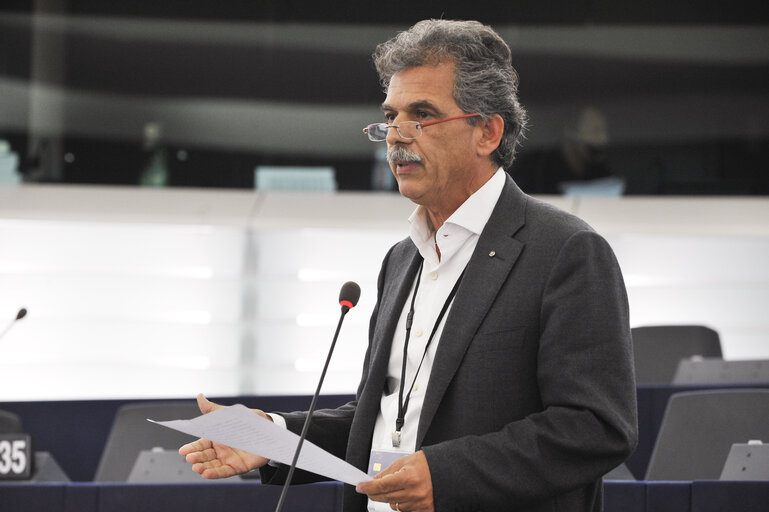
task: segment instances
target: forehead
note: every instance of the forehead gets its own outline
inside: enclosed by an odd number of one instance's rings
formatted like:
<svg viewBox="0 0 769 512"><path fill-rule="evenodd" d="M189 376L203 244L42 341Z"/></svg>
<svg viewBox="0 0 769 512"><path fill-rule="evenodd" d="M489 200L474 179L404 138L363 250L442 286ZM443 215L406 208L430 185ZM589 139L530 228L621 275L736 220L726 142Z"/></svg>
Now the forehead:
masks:
<svg viewBox="0 0 769 512"><path fill-rule="evenodd" d="M454 69L453 63L442 63L437 65L430 65L407 68L396 73L391 78L383 108L404 109L408 105L426 101L443 108L448 108L456 105L453 95Z"/></svg>

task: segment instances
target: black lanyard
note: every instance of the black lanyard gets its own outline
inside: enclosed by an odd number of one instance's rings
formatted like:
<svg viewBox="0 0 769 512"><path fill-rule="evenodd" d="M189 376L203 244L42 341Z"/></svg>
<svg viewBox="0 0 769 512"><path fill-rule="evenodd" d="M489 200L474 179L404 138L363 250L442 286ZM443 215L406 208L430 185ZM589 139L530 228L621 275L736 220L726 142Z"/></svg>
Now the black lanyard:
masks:
<svg viewBox="0 0 769 512"><path fill-rule="evenodd" d="M426 345L408 393L404 399L404 391L410 334L415 308L415 301L420 283L424 260L421 261L417 274L417 279L411 299L410 309L407 316L406 323L406 335L404 344L402 370L398 400L398 416L396 420L396 430L391 433L393 447L400 447L401 431L405 421L405 416L408 406L411 394L428 349L441 322L448 308L456 294L463 277L465 271L464 268L449 294L438 316Z"/></svg>

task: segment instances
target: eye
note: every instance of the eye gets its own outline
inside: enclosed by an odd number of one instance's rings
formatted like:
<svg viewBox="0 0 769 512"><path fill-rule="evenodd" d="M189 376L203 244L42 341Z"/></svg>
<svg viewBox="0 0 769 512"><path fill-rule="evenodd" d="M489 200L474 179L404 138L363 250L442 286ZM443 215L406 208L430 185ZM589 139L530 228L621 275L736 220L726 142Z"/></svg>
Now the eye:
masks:
<svg viewBox="0 0 769 512"><path fill-rule="evenodd" d="M384 114L385 120L388 124L392 124L396 116L395 114L390 112L387 112Z"/></svg>
<svg viewBox="0 0 769 512"><path fill-rule="evenodd" d="M416 114L416 118L419 120L423 120L428 119L431 115L427 112L422 110L418 110L415 114Z"/></svg>

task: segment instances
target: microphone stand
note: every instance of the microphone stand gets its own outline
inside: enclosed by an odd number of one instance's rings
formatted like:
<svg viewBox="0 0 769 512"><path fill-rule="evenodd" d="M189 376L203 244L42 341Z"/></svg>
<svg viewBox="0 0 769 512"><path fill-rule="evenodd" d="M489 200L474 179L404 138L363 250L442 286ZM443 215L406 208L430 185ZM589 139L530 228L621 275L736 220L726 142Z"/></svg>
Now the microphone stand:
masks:
<svg viewBox="0 0 769 512"><path fill-rule="evenodd" d="M315 409L320 392L331 358L344 318L347 313L351 308L346 305L342 305L342 310L336 330L317 387L312 399L294 455L275 512L280 512L281 510L297 464L299 455L310 424L312 415Z"/></svg>
<svg viewBox="0 0 769 512"><path fill-rule="evenodd" d="M0 340L5 337L5 336L17 322L26 316L27 312L27 308L21 308L18 312L15 318L8 324L6 328L0 331Z"/></svg>

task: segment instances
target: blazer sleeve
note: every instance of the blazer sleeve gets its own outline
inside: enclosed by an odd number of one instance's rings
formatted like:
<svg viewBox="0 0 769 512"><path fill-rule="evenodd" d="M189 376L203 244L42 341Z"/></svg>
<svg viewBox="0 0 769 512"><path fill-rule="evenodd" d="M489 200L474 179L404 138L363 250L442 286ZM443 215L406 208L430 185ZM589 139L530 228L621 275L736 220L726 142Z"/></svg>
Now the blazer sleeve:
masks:
<svg viewBox="0 0 769 512"><path fill-rule="evenodd" d="M423 447L431 471L436 510L507 510L574 493L600 490L600 477L620 463L634 450L637 439L636 399L627 297L619 266L608 243L593 231L587 229L574 232L561 246L543 282L539 314L536 381L541 402L541 409L490 433L464 436ZM517 393L514 389L487 389L488 393Z"/></svg>
<svg viewBox="0 0 769 512"><path fill-rule="evenodd" d="M313 415L310 429L308 433L307 439L338 457L344 459L350 425L354 414L356 402L352 401L336 409L317 410ZM276 466L265 466L259 469L262 482L268 484L283 484L287 478L289 466L285 464L280 464ZM285 418L287 429L297 434L301 433L306 416L306 412L280 413ZM292 484L303 484L329 480L329 479L307 471L296 469L292 478Z"/></svg>

